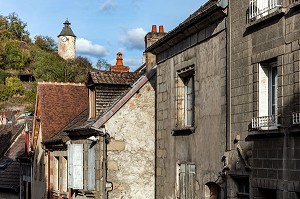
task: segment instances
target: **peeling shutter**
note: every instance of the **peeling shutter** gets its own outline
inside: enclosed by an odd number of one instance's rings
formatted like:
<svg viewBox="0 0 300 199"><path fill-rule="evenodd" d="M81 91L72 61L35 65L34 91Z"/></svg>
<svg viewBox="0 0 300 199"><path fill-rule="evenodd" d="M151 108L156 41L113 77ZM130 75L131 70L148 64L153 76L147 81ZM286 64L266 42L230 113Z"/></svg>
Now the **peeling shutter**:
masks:
<svg viewBox="0 0 300 199"><path fill-rule="evenodd" d="M71 144L69 145L68 146L68 186L69 188L78 189L83 189L83 144Z"/></svg>
<svg viewBox="0 0 300 199"><path fill-rule="evenodd" d="M95 186L95 151L93 146L94 146L93 144L89 144L88 151L88 190L94 190Z"/></svg>
<svg viewBox="0 0 300 199"><path fill-rule="evenodd" d="M187 182L187 187L186 191L187 195L187 199L193 199L194 197L194 188L195 172L195 165L187 165L187 177L188 175Z"/></svg>
<svg viewBox="0 0 300 199"><path fill-rule="evenodd" d="M194 199L194 193L195 175L195 165L189 164L180 164L179 177L179 183L180 199Z"/></svg>
<svg viewBox="0 0 300 199"><path fill-rule="evenodd" d="M182 164L180 165L179 180L179 185L180 191L179 189L180 193L180 199L186 199L186 195L185 191L186 187L186 164Z"/></svg>

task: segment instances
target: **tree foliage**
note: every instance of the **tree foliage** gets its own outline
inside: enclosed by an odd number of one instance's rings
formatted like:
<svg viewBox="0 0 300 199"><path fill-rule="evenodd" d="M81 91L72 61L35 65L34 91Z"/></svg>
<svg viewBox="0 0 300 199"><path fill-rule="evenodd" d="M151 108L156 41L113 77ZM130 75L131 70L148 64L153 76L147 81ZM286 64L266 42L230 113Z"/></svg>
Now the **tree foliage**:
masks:
<svg viewBox="0 0 300 199"><path fill-rule="evenodd" d="M39 47L43 50L50 52L57 52L57 44L51 37L47 36L38 35L36 36L35 36L34 40L34 44Z"/></svg>
<svg viewBox="0 0 300 199"><path fill-rule="evenodd" d="M24 93L24 87L21 81L18 77L7 77L6 80L5 85L6 83L7 88L8 88L11 95L23 95Z"/></svg>
<svg viewBox="0 0 300 199"><path fill-rule="evenodd" d="M97 61L96 66L98 70L109 70L110 66L110 64L108 64L107 60L106 60L102 58L101 58Z"/></svg>

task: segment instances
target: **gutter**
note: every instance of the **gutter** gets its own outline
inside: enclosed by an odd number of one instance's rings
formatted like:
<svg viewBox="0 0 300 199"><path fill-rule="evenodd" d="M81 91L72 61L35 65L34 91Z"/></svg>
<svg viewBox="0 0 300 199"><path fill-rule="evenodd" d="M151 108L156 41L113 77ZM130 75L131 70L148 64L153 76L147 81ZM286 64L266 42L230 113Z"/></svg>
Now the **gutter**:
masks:
<svg viewBox="0 0 300 199"><path fill-rule="evenodd" d="M212 13L218 10L222 10L228 7L228 0L218 0L215 4L208 8L198 15L186 22L182 24L180 24L166 35L156 42L150 46L144 51L147 52L151 52L160 47L165 43L166 43L178 35L183 33L188 27L192 26L200 20L208 16Z"/></svg>

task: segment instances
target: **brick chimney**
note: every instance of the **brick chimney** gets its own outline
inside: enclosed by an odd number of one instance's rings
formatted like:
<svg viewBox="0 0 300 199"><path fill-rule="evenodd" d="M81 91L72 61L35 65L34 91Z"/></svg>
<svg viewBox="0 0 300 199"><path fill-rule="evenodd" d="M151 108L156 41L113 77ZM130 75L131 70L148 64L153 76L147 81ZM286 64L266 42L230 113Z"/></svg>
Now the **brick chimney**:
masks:
<svg viewBox="0 0 300 199"><path fill-rule="evenodd" d="M115 66L111 66L110 69L110 71L115 72L129 72L129 68L128 66L124 66L123 63L122 53L120 51L119 53L118 51L116 60L116 64Z"/></svg>
<svg viewBox="0 0 300 199"><path fill-rule="evenodd" d="M152 31L147 33L144 40L145 42L145 47L146 49L157 41L163 37L168 33L164 32L164 28L161 24L159 27L159 32L157 32L156 25L152 25ZM146 63L146 70L150 70L156 63L156 56L149 52L145 53L144 52L143 59L143 63Z"/></svg>

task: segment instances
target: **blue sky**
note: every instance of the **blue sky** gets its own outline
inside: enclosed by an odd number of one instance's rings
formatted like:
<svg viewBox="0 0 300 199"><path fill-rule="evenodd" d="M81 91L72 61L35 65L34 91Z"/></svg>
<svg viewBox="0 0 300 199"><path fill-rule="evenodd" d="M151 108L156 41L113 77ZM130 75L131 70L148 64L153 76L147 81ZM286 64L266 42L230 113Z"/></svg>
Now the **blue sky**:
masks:
<svg viewBox="0 0 300 199"><path fill-rule="evenodd" d="M77 56L82 56L87 57L94 65L100 57L106 60L114 66L117 52L122 52L124 65L130 66L131 72L142 64L142 54L144 50L144 35L151 30L152 25L157 25L157 30L159 25L163 25L165 32L169 32L207 1L205 0L167 0L88 0L84 1L80 0L18 0L0 0L0 15L6 16L11 13L15 12L23 22L27 23L27 28L32 38L36 35L50 36L58 43L57 36L63 28L63 22L67 19L70 21L72 30L77 37L76 42L76 46Z"/></svg>

